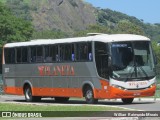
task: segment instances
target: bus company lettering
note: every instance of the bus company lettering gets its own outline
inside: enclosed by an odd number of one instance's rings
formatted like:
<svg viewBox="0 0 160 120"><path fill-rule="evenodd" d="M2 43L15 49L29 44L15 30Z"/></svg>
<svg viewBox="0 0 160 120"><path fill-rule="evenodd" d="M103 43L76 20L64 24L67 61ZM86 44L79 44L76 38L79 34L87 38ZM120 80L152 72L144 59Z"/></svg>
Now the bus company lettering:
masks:
<svg viewBox="0 0 160 120"><path fill-rule="evenodd" d="M129 86L133 86L142 85L147 85L147 82L143 81L145 82L131 82L130 81Z"/></svg>
<svg viewBox="0 0 160 120"><path fill-rule="evenodd" d="M61 75L62 76L74 76L75 75L74 68L73 66L67 65L63 65L61 66L52 66L54 67L50 66L38 66L39 74L41 76L57 76Z"/></svg>

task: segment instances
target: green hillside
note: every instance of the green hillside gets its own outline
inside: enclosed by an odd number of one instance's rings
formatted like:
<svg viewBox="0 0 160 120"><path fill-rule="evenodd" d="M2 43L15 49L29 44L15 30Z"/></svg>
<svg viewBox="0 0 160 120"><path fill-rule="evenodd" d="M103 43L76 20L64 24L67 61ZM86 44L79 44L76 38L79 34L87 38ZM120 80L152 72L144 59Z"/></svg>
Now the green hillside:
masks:
<svg viewBox="0 0 160 120"><path fill-rule="evenodd" d="M60 31L66 34L61 36L63 37L68 36L78 35L77 32L88 29L90 25L96 25L105 27L110 30L105 32L108 33L130 33L141 34L145 35L149 37L153 40L158 41L160 40L160 24L154 24L144 23L143 20L140 20L133 16L129 16L125 14L115 11L113 11L109 9L105 9L95 8L91 5L82 0L49 0L1 0L1 2L6 3L6 4L16 16L31 21L35 29L35 30L39 32L32 35L36 38L37 34L48 34L51 38L52 36L50 31ZM125 29L122 27L128 27L123 25L128 24L132 28L127 28L126 30L122 30ZM135 30L132 29L135 28ZM90 30L93 31L95 30ZM138 31L140 32L135 32ZM48 37L43 37L46 38Z"/></svg>

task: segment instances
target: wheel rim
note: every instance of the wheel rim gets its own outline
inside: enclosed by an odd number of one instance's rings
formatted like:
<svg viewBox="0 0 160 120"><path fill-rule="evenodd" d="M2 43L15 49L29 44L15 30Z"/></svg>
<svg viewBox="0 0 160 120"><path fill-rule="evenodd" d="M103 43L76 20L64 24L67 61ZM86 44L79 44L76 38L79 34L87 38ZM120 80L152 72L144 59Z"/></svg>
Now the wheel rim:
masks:
<svg viewBox="0 0 160 120"><path fill-rule="evenodd" d="M26 97L28 100L31 99L32 94L29 87L28 89L27 87L26 92Z"/></svg>
<svg viewBox="0 0 160 120"><path fill-rule="evenodd" d="M86 99L88 100L92 99L93 95L92 91L90 90L89 89L86 93Z"/></svg>

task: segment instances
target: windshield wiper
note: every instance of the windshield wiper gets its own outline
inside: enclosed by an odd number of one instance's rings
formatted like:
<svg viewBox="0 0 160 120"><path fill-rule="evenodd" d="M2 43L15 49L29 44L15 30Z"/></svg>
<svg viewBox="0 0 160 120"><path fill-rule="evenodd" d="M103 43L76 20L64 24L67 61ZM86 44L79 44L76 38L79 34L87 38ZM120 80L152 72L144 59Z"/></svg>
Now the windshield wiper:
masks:
<svg viewBox="0 0 160 120"><path fill-rule="evenodd" d="M134 64L130 67L132 67L128 73L128 75L126 79L125 78L125 82L127 82L129 78L132 78L132 76L135 71L136 70L132 70L135 69L136 66ZM132 71L133 71L133 72L132 73Z"/></svg>
<svg viewBox="0 0 160 120"><path fill-rule="evenodd" d="M145 75L148 80L149 77L146 72L143 68L142 66L136 66L141 69L141 70Z"/></svg>
<svg viewBox="0 0 160 120"><path fill-rule="evenodd" d="M146 72L143 68L142 66L137 66L136 64L130 67L132 67L128 74L129 74L126 79L125 82L128 81L129 78L132 78L133 73L136 72L135 74L137 74L137 68L139 68L143 72L146 77L145 77L148 80L149 77ZM134 71L132 72L132 70ZM137 75L136 76L137 77ZM134 70L133 70L134 69Z"/></svg>

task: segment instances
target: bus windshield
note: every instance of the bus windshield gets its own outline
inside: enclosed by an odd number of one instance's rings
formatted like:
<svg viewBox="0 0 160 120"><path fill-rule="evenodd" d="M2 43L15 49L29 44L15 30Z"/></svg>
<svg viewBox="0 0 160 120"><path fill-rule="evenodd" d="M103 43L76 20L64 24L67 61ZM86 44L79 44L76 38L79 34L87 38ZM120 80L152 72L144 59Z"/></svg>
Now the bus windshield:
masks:
<svg viewBox="0 0 160 120"><path fill-rule="evenodd" d="M151 46L149 41L131 41L129 42L113 42L111 46L112 62L112 73L111 77L118 80L130 81L134 79L144 80L148 80L153 77L155 76L155 69L153 55Z"/></svg>

